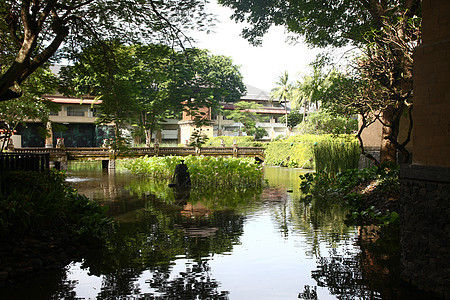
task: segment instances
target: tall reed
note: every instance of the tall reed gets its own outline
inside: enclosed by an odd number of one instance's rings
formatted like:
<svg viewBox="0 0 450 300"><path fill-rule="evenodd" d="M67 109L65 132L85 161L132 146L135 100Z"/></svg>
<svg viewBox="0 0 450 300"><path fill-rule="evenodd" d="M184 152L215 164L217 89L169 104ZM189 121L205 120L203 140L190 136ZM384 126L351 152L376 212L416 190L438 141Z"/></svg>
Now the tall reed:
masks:
<svg viewBox="0 0 450 300"><path fill-rule="evenodd" d="M317 142L314 147L314 156L316 172L324 172L332 176L344 170L358 168L358 165L360 157L360 150L358 142L356 139L327 136L327 137Z"/></svg>

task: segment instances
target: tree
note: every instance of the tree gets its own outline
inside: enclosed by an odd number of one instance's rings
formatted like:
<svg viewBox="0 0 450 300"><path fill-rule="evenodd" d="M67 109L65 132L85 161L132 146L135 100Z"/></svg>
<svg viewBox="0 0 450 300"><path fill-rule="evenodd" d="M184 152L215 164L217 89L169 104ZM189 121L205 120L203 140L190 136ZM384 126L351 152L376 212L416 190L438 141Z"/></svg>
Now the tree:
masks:
<svg viewBox="0 0 450 300"><path fill-rule="evenodd" d="M247 21L252 27L243 29L243 36L255 45L261 42L261 36L268 30L271 25L283 25L292 33L302 36L307 44L320 47L354 45L362 51L362 56L356 60L356 69L359 73L359 77L367 82L366 87L378 88L382 91L372 91L373 96L383 94L383 104L375 97L365 98L378 104L379 112L376 117L383 125L383 141L381 149L381 161L395 161L396 148L405 152L404 144L409 138L402 143L398 141L398 133L400 117L406 109L411 107L412 91L412 53L415 47L421 43L421 0L394 0L390 1L364 0L299 1L301 0L273 1L250 0L244 1L220 0L218 2L234 9L233 19L240 22ZM370 93L363 93L368 97Z"/></svg>
<svg viewBox="0 0 450 300"><path fill-rule="evenodd" d="M274 99L284 100L285 116L286 132L286 136L288 136L288 122L287 103L292 96L292 85L289 81L289 76L287 71L285 71L285 73L279 77L279 79L276 83L277 87L271 90L271 98Z"/></svg>
<svg viewBox="0 0 450 300"><path fill-rule="evenodd" d="M292 131L295 126L302 122L303 118L303 114L302 114L297 111L291 111L288 115L287 122L287 126L290 132L291 131ZM286 122L285 117L280 117L279 120L279 122Z"/></svg>
<svg viewBox="0 0 450 300"><path fill-rule="evenodd" d="M79 96L90 94L102 100L98 117L98 123L114 123L116 127L116 138L120 138L120 128L132 123L140 132L144 132L146 137L146 144L149 145L152 135L161 125L164 120L185 110L192 114L196 114L197 107L217 107L219 101L236 101L246 91L238 67L233 65L232 60L226 57L211 55L207 51L196 49L188 49L178 52L168 46L151 44L146 46L140 44L128 46L113 41L108 43L104 42L99 46L87 47L83 52L76 56L76 64L64 69L61 76L64 80L62 85L65 93L73 93ZM104 55L101 45L107 44L109 55ZM200 114L198 120L202 119Z"/></svg>
<svg viewBox="0 0 450 300"><path fill-rule="evenodd" d="M205 3L200 0L174 0L162 1L146 0L142 1L130 0L97 0L75 1L51 0L34 1L28 0L3 0L0 6L0 30L2 37L0 41L0 102L22 96L21 85L25 80L46 62L53 58L59 49L59 57L65 56L70 59L73 52L79 51L81 46L89 45L103 37L110 39L117 39L131 43L138 41L142 42L159 41L174 44L181 44L188 38L182 33L182 28L196 28L200 30L210 21L210 16L203 11Z"/></svg>
<svg viewBox="0 0 450 300"><path fill-rule="evenodd" d="M256 103L243 101L239 101L233 105L235 106L233 110L225 111L223 112L226 116L234 121L234 122L242 124L244 132L249 136L255 136L255 139L259 139L263 137L268 135L267 131L263 128L257 127L256 123L261 121L265 118L260 115L256 111L263 106Z"/></svg>
<svg viewBox="0 0 450 300"><path fill-rule="evenodd" d="M212 55L206 50L192 48L185 51L179 55L174 68L175 79L170 82L171 90L175 91L174 96L177 100L182 100L182 109L190 114L195 116L198 122L204 121L202 115L198 111L198 107L208 107L214 110L219 110L218 102L234 102L239 101L240 97L246 92L246 88L243 82L243 78L239 71L239 67L234 65L230 57L218 55Z"/></svg>
<svg viewBox="0 0 450 300"><path fill-rule="evenodd" d="M24 125L26 121L39 121L45 124L49 122L49 118L50 111L54 111L59 110L59 105L52 102L42 97L43 94L52 92L55 90L57 81L54 75L46 68L42 68L32 75L23 87L23 98L20 100L16 99L5 102L0 102L0 118L2 125L3 136L0 137L1 149L2 151L4 149L12 135L14 135L16 129L19 124ZM42 133L45 135L47 134L43 127Z"/></svg>
<svg viewBox="0 0 450 300"><path fill-rule="evenodd" d="M303 121L307 121L306 120L310 112L310 107L314 104L316 112L319 109L319 105L327 101L325 95L326 91L329 86L329 77L331 76L332 72L325 74L324 69L324 62L323 57L319 57L316 61L311 64L312 68L312 75L304 75L300 82L298 80L292 88L292 97L293 107L298 108L303 107L304 111L304 116Z"/></svg>

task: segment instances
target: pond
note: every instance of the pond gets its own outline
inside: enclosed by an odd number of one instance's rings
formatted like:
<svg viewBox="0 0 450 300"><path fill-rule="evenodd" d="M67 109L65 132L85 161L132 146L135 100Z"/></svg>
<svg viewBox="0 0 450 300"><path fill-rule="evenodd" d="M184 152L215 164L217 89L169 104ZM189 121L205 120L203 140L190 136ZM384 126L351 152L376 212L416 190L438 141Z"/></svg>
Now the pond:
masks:
<svg viewBox="0 0 450 300"><path fill-rule="evenodd" d="M49 271L26 283L26 288L15 288L9 298L22 299L312 299L412 299L421 296L398 282L398 253L376 253L370 242L374 238L369 230L344 225L346 210L335 203L305 202L300 201L299 176L304 170L272 167L264 167L264 174L267 184L262 188L239 191L218 189L207 194L192 190L190 194L175 195L166 182L158 182L120 171L110 174L103 172L98 165L89 168L73 168L68 173L68 181L79 191L108 209L109 215L118 221L119 225L107 248L71 264L59 271Z"/></svg>

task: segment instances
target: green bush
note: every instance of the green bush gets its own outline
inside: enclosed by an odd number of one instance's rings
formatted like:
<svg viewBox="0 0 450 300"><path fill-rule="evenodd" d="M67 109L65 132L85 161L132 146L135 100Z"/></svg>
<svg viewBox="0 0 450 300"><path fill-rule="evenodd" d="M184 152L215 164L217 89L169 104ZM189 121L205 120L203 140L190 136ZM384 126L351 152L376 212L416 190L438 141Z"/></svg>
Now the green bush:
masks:
<svg viewBox="0 0 450 300"><path fill-rule="evenodd" d="M267 145L265 152L266 157L265 162L268 165L290 167L298 167L310 169L323 170L324 166L329 169L328 164L338 164L338 170L342 170L348 167L355 168L355 160L359 161L359 150L357 140L351 135L314 135L306 134L292 136L274 141ZM327 157L319 156L326 153L319 151L329 144L335 145L336 151L329 151Z"/></svg>
<svg viewBox="0 0 450 300"><path fill-rule="evenodd" d="M311 113L305 122L299 124L298 129L300 133L307 134L349 134L357 131L358 127L358 122L356 118L350 118L342 116L338 116L333 114L326 110L323 109L316 112Z"/></svg>
<svg viewBox="0 0 450 300"><path fill-rule="evenodd" d="M34 230L54 228L58 225L63 230L68 230L75 238L95 240L100 240L104 238L107 231L112 224L112 220L106 217L105 211L94 202L90 201L87 197L80 195L66 183L64 174L57 171L52 170L44 172L19 171L4 173L0 179L1 188L0 199L0 236L8 236L26 233Z"/></svg>
<svg viewBox="0 0 450 300"><path fill-rule="evenodd" d="M314 144L323 138L323 136L317 135L295 135L287 138L283 138L272 142L266 146L265 155L266 155L265 160L266 165L290 167L299 167L311 169L314 168L314 164L313 160L314 154L313 150Z"/></svg>
<svg viewBox="0 0 450 300"><path fill-rule="evenodd" d="M232 147L233 145L233 141L236 140L238 148L239 147L258 147L262 145L260 142L255 141L254 137L252 136L217 136L219 137L214 137L209 139L207 143L203 146L208 147L220 147L221 145L221 139L223 139L226 147Z"/></svg>
<svg viewBox="0 0 450 300"><path fill-rule="evenodd" d="M394 211L383 211L373 206L368 206L365 199L369 196L355 192L374 180L376 188L371 193L378 193L377 197L387 197L390 195L398 195L399 191L399 168L397 164L386 163L379 167L372 167L359 170L357 169L348 169L333 176L324 172L309 173L299 176L302 180L300 186L303 196L303 201L311 201L312 198L324 201L340 202L346 204L350 212L347 217L347 223L355 225L372 224L377 224L385 226L398 221L398 213Z"/></svg>

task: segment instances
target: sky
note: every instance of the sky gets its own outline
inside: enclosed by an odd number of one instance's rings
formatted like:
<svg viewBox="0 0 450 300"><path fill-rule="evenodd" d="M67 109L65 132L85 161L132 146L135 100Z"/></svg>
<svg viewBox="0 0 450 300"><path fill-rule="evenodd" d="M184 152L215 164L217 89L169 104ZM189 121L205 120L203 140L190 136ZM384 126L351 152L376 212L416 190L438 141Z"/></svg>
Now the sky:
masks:
<svg viewBox="0 0 450 300"><path fill-rule="evenodd" d="M264 37L262 46L256 47L250 45L248 41L242 38L240 34L245 25L229 19L233 11L229 8L220 6L214 0L208 7L209 12L216 14L217 18L220 22L216 26L213 33L199 32L194 33L193 36L198 42L194 45L199 48L208 49L212 54L219 55L224 55L232 58L234 64L241 66L240 71L244 78L244 83L251 85L268 92L275 87L279 77L287 70L290 80L294 81L301 78L299 74L308 74L310 71L308 64L313 61L315 57L321 51L316 49L309 49L306 45L299 43L295 45L291 45L286 42L287 35L284 32L284 28L280 27L272 27Z"/></svg>

